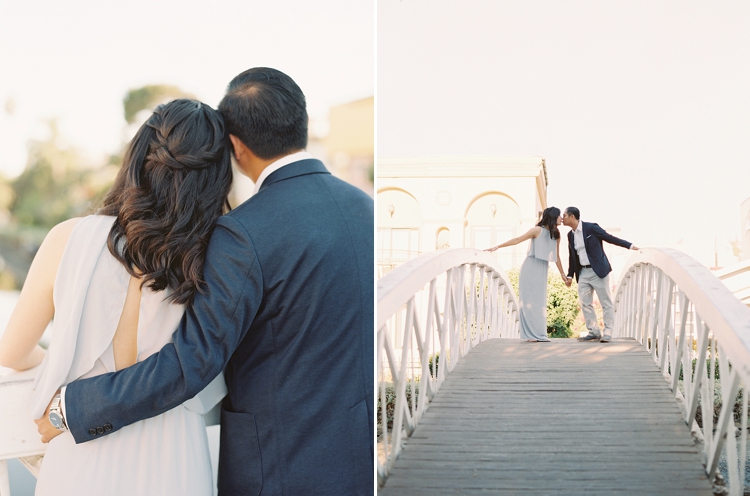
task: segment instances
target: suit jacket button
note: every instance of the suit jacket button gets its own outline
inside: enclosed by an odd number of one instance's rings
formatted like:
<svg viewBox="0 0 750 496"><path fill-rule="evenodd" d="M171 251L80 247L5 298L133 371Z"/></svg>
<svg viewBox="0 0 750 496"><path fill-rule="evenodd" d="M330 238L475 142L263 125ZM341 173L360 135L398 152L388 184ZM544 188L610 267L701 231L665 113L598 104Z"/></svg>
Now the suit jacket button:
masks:
<svg viewBox="0 0 750 496"><path fill-rule="evenodd" d="M99 434L103 434L104 432L104 428L100 426L99 425L96 429L96 432Z"/></svg>
<svg viewBox="0 0 750 496"><path fill-rule="evenodd" d="M103 425L104 429L104 430L108 432L112 430L112 425L108 423L107 423Z"/></svg>
<svg viewBox="0 0 750 496"><path fill-rule="evenodd" d="M93 428L92 428L88 431L91 436L96 436L97 434L97 430Z"/></svg>

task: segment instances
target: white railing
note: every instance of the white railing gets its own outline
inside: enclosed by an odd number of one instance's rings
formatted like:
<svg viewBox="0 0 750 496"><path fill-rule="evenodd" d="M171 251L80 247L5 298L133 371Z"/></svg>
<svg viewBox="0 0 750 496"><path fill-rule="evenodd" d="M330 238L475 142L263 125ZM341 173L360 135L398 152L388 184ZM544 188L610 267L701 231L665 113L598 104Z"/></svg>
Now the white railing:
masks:
<svg viewBox="0 0 750 496"><path fill-rule="evenodd" d="M628 261L620 279L615 295L615 336L634 338L644 345L655 361L683 409L685 420L702 444L707 476L714 480L722 450L726 454L729 494L741 496L744 491L747 451L747 424L748 406L747 387L750 383L750 309L740 302L724 284L705 267L687 255L675 249L642 249ZM737 413L734 408L740 389L743 396ZM736 439L735 416L739 419L740 436ZM718 419L714 423L714 413L718 407ZM720 405L715 400L715 394L720 396Z"/></svg>
<svg viewBox="0 0 750 496"><path fill-rule="evenodd" d="M31 399L34 377L36 369L23 372L17 372L0 368L0 496L10 496L9 477L7 467L7 460L17 458L36 477L39 471L42 456L47 446L41 442L36 425L31 417L29 404Z"/></svg>
<svg viewBox="0 0 750 496"><path fill-rule="evenodd" d="M434 395L457 364L476 344L489 338L518 338L518 302L507 276L492 255L473 249L451 249L426 254L397 267L378 281L377 312L377 359L380 409L377 415L379 431L378 483L382 486L391 470L405 440L414 430ZM387 403L388 383L392 384L395 403L390 437ZM407 385L413 394L407 399Z"/></svg>

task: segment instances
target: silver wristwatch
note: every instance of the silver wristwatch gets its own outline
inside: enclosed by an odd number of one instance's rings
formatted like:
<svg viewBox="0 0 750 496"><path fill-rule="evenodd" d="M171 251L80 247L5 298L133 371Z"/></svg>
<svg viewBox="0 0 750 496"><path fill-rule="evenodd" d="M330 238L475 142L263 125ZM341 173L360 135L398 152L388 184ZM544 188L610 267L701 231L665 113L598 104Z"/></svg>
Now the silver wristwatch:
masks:
<svg viewBox="0 0 750 496"><path fill-rule="evenodd" d="M51 403L49 416L49 420L52 426L61 431L67 431L69 430L64 418L61 407L61 398L60 394L56 394L53 399Z"/></svg>

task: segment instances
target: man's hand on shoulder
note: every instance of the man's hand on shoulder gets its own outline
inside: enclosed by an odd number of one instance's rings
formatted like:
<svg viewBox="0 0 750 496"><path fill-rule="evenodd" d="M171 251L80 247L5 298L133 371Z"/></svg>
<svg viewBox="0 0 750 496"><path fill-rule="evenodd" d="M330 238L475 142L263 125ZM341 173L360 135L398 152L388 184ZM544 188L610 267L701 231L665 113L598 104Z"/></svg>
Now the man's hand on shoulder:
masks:
<svg viewBox="0 0 750 496"><path fill-rule="evenodd" d="M42 417L34 420L38 427L38 431L41 436L42 443L49 443L52 439L61 434L64 431L56 429L50 422L49 417L50 409L53 400L51 400ZM59 391L55 394L59 394Z"/></svg>

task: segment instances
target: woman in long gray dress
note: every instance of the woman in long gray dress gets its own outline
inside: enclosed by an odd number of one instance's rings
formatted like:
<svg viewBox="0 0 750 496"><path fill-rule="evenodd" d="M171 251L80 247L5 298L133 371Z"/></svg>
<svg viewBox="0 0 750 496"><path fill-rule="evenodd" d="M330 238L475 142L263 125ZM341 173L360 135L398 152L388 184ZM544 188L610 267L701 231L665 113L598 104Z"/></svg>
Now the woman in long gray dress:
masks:
<svg viewBox="0 0 750 496"><path fill-rule="evenodd" d="M484 251L492 252L500 248L516 245L529 239L531 240L528 254L521 267L519 277L520 308L519 312L520 322L520 337L529 342L548 342L546 319L547 295L547 279L549 262L555 262L563 281L567 281L559 255L560 233L558 227L562 222L560 209L552 206L544 210L541 220L532 228L524 234Z"/></svg>

